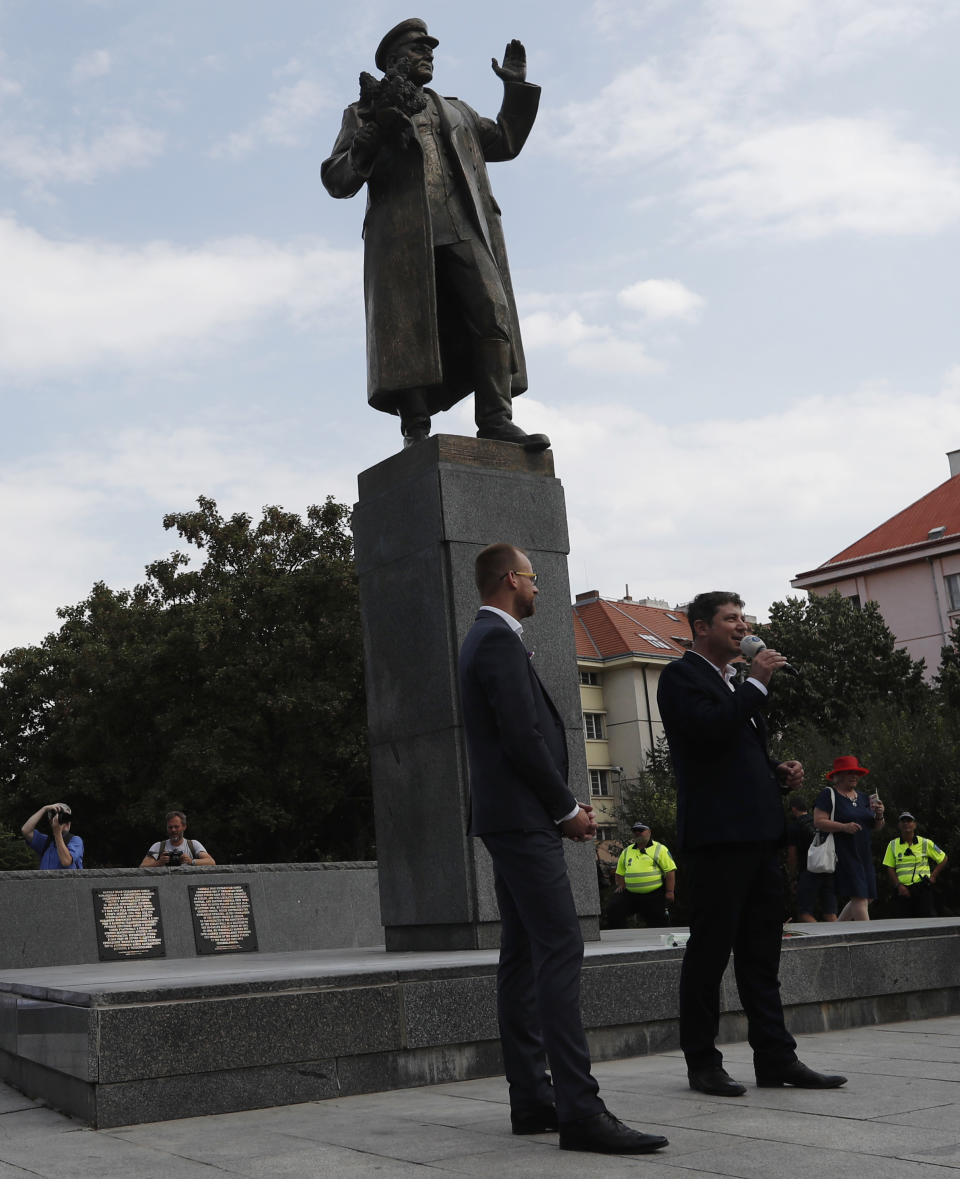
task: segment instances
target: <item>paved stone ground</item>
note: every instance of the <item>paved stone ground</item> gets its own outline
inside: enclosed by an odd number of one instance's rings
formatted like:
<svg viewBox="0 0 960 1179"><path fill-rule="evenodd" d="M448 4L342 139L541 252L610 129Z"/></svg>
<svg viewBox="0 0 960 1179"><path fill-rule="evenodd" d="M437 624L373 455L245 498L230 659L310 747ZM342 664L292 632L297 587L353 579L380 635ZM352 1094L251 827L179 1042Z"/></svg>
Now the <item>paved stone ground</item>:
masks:
<svg viewBox="0 0 960 1179"><path fill-rule="evenodd" d="M566 1177L598 1174L610 1179L640 1173L654 1179L688 1179L695 1176L733 1176L749 1179L944 1179L960 1175L960 1016L805 1036L800 1040L800 1057L816 1069L846 1073L850 1084L838 1091L758 1090L750 1084L745 1098L709 1099L688 1089L681 1058L675 1053L598 1064L595 1070L608 1105L623 1121L668 1135L671 1146L654 1156L623 1158L557 1151L555 1134L521 1138L510 1135L504 1081L496 1078L95 1132L0 1085L0 1179L41 1175L50 1179L215 1179L220 1175L293 1179L429 1176ZM753 1080L747 1044L723 1046L729 1072L748 1083Z"/></svg>

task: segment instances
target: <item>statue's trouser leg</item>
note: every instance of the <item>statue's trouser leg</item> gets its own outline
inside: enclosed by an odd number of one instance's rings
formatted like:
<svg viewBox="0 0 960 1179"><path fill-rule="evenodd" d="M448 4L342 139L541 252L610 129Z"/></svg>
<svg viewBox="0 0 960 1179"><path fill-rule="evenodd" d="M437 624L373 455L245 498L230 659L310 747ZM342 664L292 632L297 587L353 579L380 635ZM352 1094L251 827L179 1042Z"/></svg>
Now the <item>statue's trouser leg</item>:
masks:
<svg viewBox="0 0 960 1179"><path fill-rule="evenodd" d="M437 249L436 256L439 277L444 290L454 298L472 339L473 357L473 381L475 392L475 420L480 431L491 432L510 428L512 417L512 350L508 331L509 311L499 272L485 246L478 241L466 241Z"/></svg>
<svg viewBox="0 0 960 1179"><path fill-rule="evenodd" d="M475 342L475 418L478 429L478 437L516 443L531 451L539 451L548 448L551 440L544 434L528 434L512 421L511 364L511 345L505 341L481 339Z"/></svg>
<svg viewBox="0 0 960 1179"><path fill-rule="evenodd" d="M475 416L479 437L518 443L530 450L543 450L551 444L545 434L528 435L512 422L513 349L511 345L509 304L499 270L486 246L477 239L438 247L435 252L439 289L454 300L473 341L473 382L475 393Z"/></svg>
<svg viewBox="0 0 960 1179"><path fill-rule="evenodd" d="M406 442L421 441L429 436L431 420L424 391L418 387L404 391L397 403L401 421L401 432Z"/></svg>
<svg viewBox="0 0 960 1179"><path fill-rule="evenodd" d="M501 428L512 421L511 366L511 350L509 342L493 339L479 339L474 342L475 372L475 420L479 430L484 431Z"/></svg>

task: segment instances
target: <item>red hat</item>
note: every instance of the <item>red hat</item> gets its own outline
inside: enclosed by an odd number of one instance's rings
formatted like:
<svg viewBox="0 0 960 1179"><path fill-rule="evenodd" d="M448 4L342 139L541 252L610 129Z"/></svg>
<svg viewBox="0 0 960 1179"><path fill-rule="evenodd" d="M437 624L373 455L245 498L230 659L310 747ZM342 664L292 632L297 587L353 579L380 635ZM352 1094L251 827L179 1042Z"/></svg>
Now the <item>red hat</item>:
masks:
<svg viewBox="0 0 960 1179"><path fill-rule="evenodd" d="M856 755L844 755L834 759L833 766L825 775L828 780L838 773L851 772L860 776L868 774L870 771L866 768L859 765Z"/></svg>

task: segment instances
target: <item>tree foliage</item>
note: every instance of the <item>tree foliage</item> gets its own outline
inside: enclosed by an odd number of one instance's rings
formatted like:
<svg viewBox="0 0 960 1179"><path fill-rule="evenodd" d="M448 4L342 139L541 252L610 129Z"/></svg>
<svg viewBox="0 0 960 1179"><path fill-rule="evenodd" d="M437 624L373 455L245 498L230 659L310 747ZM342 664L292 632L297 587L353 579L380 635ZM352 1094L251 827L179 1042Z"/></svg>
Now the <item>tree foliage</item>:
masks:
<svg viewBox="0 0 960 1179"><path fill-rule="evenodd" d="M770 731L787 736L797 728L814 728L829 738L838 739L858 717L868 714L876 705L892 711L920 712L929 701L929 690L923 681L924 662L913 660L907 652L896 648L894 636L885 623L875 602L867 602L860 610L836 591L825 597L793 598L771 605L769 623L755 628L767 646L782 652L802 673L796 678L778 674L767 712Z"/></svg>
<svg viewBox="0 0 960 1179"><path fill-rule="evenodd" d="M181 550L148 566L144 583L118 592L98 582L84 601L57 611L63 625L37 646L13 649L0 659L0 781L4 786L0 818L15 828L40 804L62 798L70 801L87 845L87 866L138 864L149 844L161 836L164 811L183 808L189 816L189 834L205 843L219 861L265 862L364 857L370 853L372 821L367 763L359 610L347 508L329 499L300 516L267 506L256 526L245 513L223 519L214 500L200 497L196 511L165 515L163 523L204 556L198 566Z"/></svg>
<svg viewBox="0 0 960 1179"><path fill-rule="evenodd" d="M956 619L953 624L948 645L941 648L941 662L938 674L934 679L940 694L941 705L945 711L955 716L960 714L960 619Z"/></svg>

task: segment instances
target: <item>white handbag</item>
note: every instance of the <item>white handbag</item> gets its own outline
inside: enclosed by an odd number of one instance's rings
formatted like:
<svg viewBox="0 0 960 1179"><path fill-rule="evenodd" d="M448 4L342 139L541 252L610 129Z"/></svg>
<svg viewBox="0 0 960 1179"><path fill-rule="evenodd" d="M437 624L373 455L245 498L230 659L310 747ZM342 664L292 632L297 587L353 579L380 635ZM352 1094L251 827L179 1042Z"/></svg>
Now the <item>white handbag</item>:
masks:
<svg viewBox="0 0 960 1179"><path fill-rule="evenodd" d="M837 855L833 833L818 831L813 838L807 853L807 870L816 874L834 873L836 867ZM836 798L833 788L829 787L832 801L830 819L834 818Z"/></svg>

